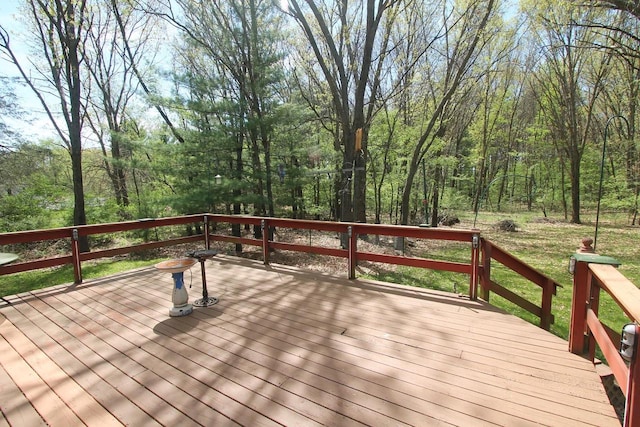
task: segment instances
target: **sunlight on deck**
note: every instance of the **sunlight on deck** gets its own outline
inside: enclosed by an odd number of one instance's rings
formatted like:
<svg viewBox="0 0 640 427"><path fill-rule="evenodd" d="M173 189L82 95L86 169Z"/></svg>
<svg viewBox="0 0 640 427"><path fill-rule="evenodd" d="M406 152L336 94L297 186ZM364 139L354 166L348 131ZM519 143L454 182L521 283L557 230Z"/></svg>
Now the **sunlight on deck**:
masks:
<svg viewBox="0 0 640 427"><path fill-rule="evenodd" d="M170 317L172 277L151 267L72 286L63 286L7 298L0 308L0 424L19 425L223 425L397 425L620 426L592 363L568 352L566 341L482 302L451 294L363 280L349 281L317 273L219 255L206 263L209 294L220 299L215 306L194 309L190 316ZM184 274L192 301L202 296L200 268L197 264Z"/></svg>

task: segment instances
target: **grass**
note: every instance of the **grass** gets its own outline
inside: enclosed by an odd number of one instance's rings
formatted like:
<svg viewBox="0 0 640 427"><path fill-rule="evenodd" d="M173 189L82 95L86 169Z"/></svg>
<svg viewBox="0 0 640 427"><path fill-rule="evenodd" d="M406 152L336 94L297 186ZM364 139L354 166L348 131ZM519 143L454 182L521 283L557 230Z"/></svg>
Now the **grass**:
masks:
<svg viewBox="0 0 640 427"><path fill-rule="evenodd" d="M65 265L60 267L43 270L36 270L10 275L2 276L2 280L0 284L0 297L12 295L66 283L74 283L73 267L70 265ZM164 259L134 260L104 260L100 261L83 263L82 271L83 279L88 279L104 277L121 272L152 265Z"/></svg>
<svg viewBox="0 0 640 427"><path fill-rule="evenodd" d="M571 224L561 219L542 219L540 214L530 213L506 214L482 213L478 216L476 228L481 229L481 235L561 284L553 301L552 311L555 319L551 332L567 340L569 333L573 276L567 271L570 257L580 245L582 238L594 236L595 225L587 219L583 225ZM604 222L601 215L596 248L599 254L614 257L623 264L618 269L635 284L640 283L640 247L637 243L639 228L626 225L625 217L613 217ZM394 270L382 269L370 278L426 288L468 294L468 276L459 274L406 267L399 267ZM492 280L502 285L539 306L541 301L541 289L497 263L492 262ZM417 249L415 254L429 258L468 262L469 257L468 245L446 243L428 247L428 251ZM600 314L602 321L618 332L629 320L608 295L602 292L600 303ZM539 324L538 318L495 294L491 294L490 299L492 304L534 324ZM511 219L519 226L516 232L504 232L496 229L495 224L502 219ZM472 228L474 219L472 215L461 217L460 228Z"/></svg>

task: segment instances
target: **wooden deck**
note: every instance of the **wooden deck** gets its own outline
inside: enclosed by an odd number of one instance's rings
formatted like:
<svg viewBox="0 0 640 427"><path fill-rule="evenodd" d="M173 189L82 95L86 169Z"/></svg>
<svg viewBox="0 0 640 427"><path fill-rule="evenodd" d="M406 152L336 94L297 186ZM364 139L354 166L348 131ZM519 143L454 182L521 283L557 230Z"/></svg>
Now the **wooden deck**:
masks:
<svg viewBox="0 0 640 427"><path fill-rule="evenodd" d="M127 425L135 426L320 425L391 425L620 426L592 364L568 352L566 342L532 325L481 302L472 302L456 295L363 280L349 281L282 266L265 266L257 262L219 255L206 263L209 294L220 298L218 305L196 309L192 316L169 318L172 277L151 267L97 280L7 298L0 311L0 425L26 426ZM191 268L193 285L189 292L192 301L201 295L200 266Z"/></svg>

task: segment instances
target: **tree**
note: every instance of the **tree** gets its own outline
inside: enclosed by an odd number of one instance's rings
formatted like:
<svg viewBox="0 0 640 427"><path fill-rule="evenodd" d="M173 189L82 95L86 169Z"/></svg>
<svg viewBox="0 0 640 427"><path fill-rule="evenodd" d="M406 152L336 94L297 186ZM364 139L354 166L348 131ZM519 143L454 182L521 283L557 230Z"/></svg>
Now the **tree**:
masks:
<svg viewBox="0 0 640 427"><path fill-rule="evenodd" d="M326 84L330 98L331 118L324 117L335 124L326 126L334 135L335 150L341 153L342 163L338 168L342 173L336 187L337 192L342 192L340 212L342 221L366 222L366 173L368 134L372 119L380 105L377 101L382 97L381 80L384 74L386 55L394 48L390 44L390 32L398 12L398 1L368 0L362 5L343 0L324 4L310 0L303 2L290 0L287 12L296 20L310 46L317 68L307 68L309 80Z"/></svg>
<svg viewBox="0 0 640 427"><path fill-rule="evenodd" d="M51 211L58 205L70 183L64 178L68 176L64 168L68 168L65 151L59 148L51 147L44 143L38 145L23 143L12 145L11 150L0 152L0 232L18 231L60 226L54 222L56 217Z"/></svg>
<svg viewBox="0 0 640 427"><path fill-rule="evenodd" d="M610 124L608 135L619 135L620 147L610 143L607 150L611 153L618 151L624 163L625 171L626 187L632 194L630 206L633 212L632 224L636 223L640 190L640 164L639 151L635 139L639 118L638 110L640 99L640 40L637 35L640 24L640 17L637 13L637 9L620 11L614 6L613 9L593 16L589 15L590 21L583 21L579 23L599 35L591 49L606 50L611 54L610 72L603 84L603 100L598 104L599 114L605 119L619 117ZM598 126L603 139L607 124L604 119L599 121ZM628 199L625 194L620 194L619 199ZM608 4L607 1L597 4ZM626 118L626 122L621 117Z"/></svg>
<svg viewBox="0 0 640 427"><path fill-rule="evenodd" d="M15 86L18 82L16 77L0 76L0 156L4 150L10 150L20 138L18 134L14 131L9 123L5 119L17 118L25 113L18 105L17 98L15 91Z"/></svg>
<svg viewBox="0 0 640 427"><path fill-rule="evenodd" d="M409 224L410 204L413 183L422 161L434 143L445 135L449 120L453 120L457 106L464 102L464 90L459 90L465 80L469 79L473 64L483 47L490 41L492 32L486 31L491 18L495 13L495 0L484 1L478 0L454 4L450 10L444 5L443 10L443 28L439 31L443 36L439 39L441 44L433 48L430 63L424 64L423 72L436 78L434 70L438 70L439 79L435 80L424 79L423 84L430 85L437 84L427 90L426 86L421 92L427 106L425 113L429 117L413 149L408 166L406 183L402 196L402 224Z"/></svg>
<svg viewBox="0 0 640 427"><path fill-rule="evenodd" d="M636 18L640 20L640 5L637 1L615 0L592 0L590 6L598 8L602 7L625 12L630 14ZM582 6L585 4L581 2L577 6Z"/></svg>
<svg viewBox="0 0 640 427"><path fill-rule="evenodd" d="M84 201L84 192L82 170L82 130L85 113L83 87L84 80L80 70L83 59L83 43L90 20L87 8L87 0L29 0L27 3L28 15L33 27L34 42L40 54L37 60L33 58L31 62L40 79L37 78L19 62L11 46L9 34L4 28L0 28L0 48L8 60L16 66L23 79L36 95L69 153L72 166L74 202L73 225L83 225L87 223ZM82 251L89 251L88 239L80 238L80 247ZM49 90L53 92L55 101L46 95ZM62 123L59 122L58 113L62 115ZM57 108L53 105L57 102Z"/></svg>
<svg viewBox="0 0 640 427"><path fill-rule="evenodd" d="M131 101L136 95L141 85L133 68L139 70L141 62L145 59L152 61L156 47L151 44L151 38L154 33L153 29L158 23L154 16L134 10L126 1L103 0L98 2L93 10L92 25L88 28L84 52L86 69L91 77L93 91L87 106L90 112L87 116L87 121L97 138L104 156L104 166L111 183L117 204L124 209L129 205L129 195L126 164L129 148L127 143L126 122L131 120L128 109Z"/></svg>
<svg viewBox="0 0 640 427"><path fill-rule="evenodd" d="M591 139L596 102L603 89L602 81L609 69L608 63L611 53L584 48L593 45L594 32L576 23L586 18L590 11L582 11L574 7L562 8L555 4L538 2L529 9L536 24L536 32L542 54L542 60L536 74L536 84L540 89L539 97L540 107L545 115L551 130L553 141L568 173L570 181L571 205L571 223L581 223L580 213L581 201L581 164L586 144Z"/></svg>
<svg viewBox="0 0 640 427"><path fill-rule="evenodd" d="M514 156L520 156L524 150L517 144L523 137L524 130L531 121L530 115L534 112L530 108L523 110L521 103L526 82L522 68L519 48L523 47L517 36L517 26L501 32L477 63L476 68L482 71L482 78L478 83L482 90L479 96L478 110L470 130L472 138L476 141L474 157L471 161L475 168L477 175L473 200L473 209L476 213L487 196L487 187L498 174L502 174L499 186L498 207L508 184L508 177L516 174L516 166Z"/></svg>
<svg viewBox="0 0 640 427"><path fill-rule="evenodd" d="M223 185L233 206L233 213L242 213L241 204L253 206L254 215L275 215L273 183L275 173L272 163L272 146L280 101L277 96L282 79L282 48L281 17L271 1L257 0L220 2L205 4L183 0L174 3L181 8L179 12L169 9L162 15L181 31L183 47L176 57L180 64L177 81L176 99L186 108L182 114L186 128L193 132L184 141L193 147L180 147L181 152L190 154L197 145L202 149L208 143L208 149L202 150L206 163L215 166L221 173L223 166L228 172ZM197 181L201 178L191 173L187 179ZM239 235L239 226L235 226L234 233ZM262 231L256 227L256 237Z"/></svg>

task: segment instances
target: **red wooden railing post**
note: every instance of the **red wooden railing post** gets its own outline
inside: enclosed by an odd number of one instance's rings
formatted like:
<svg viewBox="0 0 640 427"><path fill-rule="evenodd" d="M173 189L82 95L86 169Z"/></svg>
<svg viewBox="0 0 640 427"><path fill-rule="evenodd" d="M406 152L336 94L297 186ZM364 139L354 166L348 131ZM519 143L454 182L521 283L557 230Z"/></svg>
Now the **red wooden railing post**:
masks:
<svg viewBox="0 0 640 427"><path fill-rule="evenodd" d="M593 256L597 256L594 250L591 246L594 241L590 238L584 238L581 242L581 246L576 251L576 255L572 256L570 262L570 269L574 276L573 285L572 305L569 341L569 351L575 354L584 354L587 349L587 343L586 339L587 329L587 312L590 306L591 286L592 277L589 273L588 265L589 261L593 260Z"/></svg>
<svg viewBox="0 0 640 427"><path fill-rule="evenodd" d="M540 323L540 327L546 330L550 330L551 325L552 321L552 300L555 293L555 286L554 282L549 278L544 285L542 289L541 316Z"/></svg>
<svg viewBox="0 0 640 427"><path fill-rule="evenodd" d="M589 270L587 277L587 280L589 284L588 293L588 304L587 311L591 310L596 317L598 317L599 311L600 291L600 287L597 282L594 282L593 273ZM596 346L596 340L591 331L587 335L588 340L587 344L588 354L588 360L595 362Z"/></svg>
<svg viewBox="0 0 640 427"><path fill-rule="evenodd" d="M586 318L587 314L589 289L588 268L588 263L575 260L571 316L569 339L569 351L575 354L583 354L585 350Z"/></svg>
<svg viewBox="0 0 640 427"><path fill-rule="evenodd" d="M270 233L269 226L267 220L263 219L261 222L262 237L262 241L263 261L264 265L269 265L269 257L270 253L269 249L269 237Z"/></svg>
<svg viewBox="0 0 640 427"><path fill-rule="evenodd" d="M209 220L209 216L205 215L203 219L204 227L205 250L210 250L210 237Z"/></svg>
<svg viewBox="0 0 640 427"><path fill-rule="evenodd" d="M472 239L471 267L472 270L470 280L469 296L470 300L477 300L478 284L479 280L480 262L480 234L473 234Z"/></svg>
<svg viewBox="0 0 640 427"><path fill-rule="evenodd" d="M484 301L489 302L490 290L491 284L490 280L491 276L491 244L483 238L482 241L482 269L480 281L481 289L481 297Z"/></svg>
<svg viewBox="0 0 640 427"><path fill-rule="evenodd" d="M640 356L638 353L640 350L640 326L635 323L635 329L634 356L629 367L629 379L627 387L625 410L624 423L624 427L640 427Z"/></svg>
<svg viewBox="0 0 640 427"><path fill-rule="evenodd" d="M348 278L351 280L355 279L356 277L355 271L357 263L357 239L358 235L357 231L355 231L353 226L348 226L347 230L348 240L348 271L349 269Z"/></svg>
<svg viewBox="0 0 640 427"><path fill-rule="evenodd" d="M72 245L72 259L74 271L74 283L78 284L82 283L82 276L80 256L79 241L79 231L75 227L72 231L72 237L71 241Z"/></svg>

